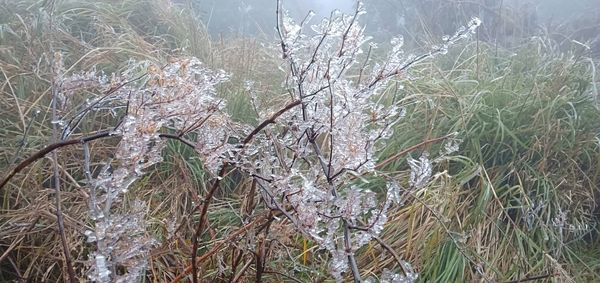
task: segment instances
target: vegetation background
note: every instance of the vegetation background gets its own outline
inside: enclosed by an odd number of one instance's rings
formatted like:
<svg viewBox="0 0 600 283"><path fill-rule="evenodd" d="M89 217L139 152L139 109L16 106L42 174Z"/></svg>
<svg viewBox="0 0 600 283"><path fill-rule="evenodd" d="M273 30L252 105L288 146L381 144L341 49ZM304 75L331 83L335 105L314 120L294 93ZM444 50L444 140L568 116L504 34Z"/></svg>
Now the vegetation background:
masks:
<svg viewBox="0 0 600 283"><path fill-rule="evenodd" d="M600 241L598 235L600 168L600 119L597 70L600 53L600 15L590 7L599 1L573 1L584 9L574 11L577 5L564 5L566 1L367 1L367 29L376 41L389 40L390 35L405 35L408 52L415 52L433 44L472 16L480 16L484 23L474 39L412 70L409 78L387 91L400 92L408 111L387 148L380 153L379 171L408 179L407 156L418 156L422 150L436 151L443 145L435 140L455 131L463 141L457 154L437 164L437 173L429 186L411 194L402 207L395 207L381 238L418 271L422 282L521 282L532 279L542 282L594 282L600 278ZM195 56L214 69L225 69L234 77L218 91L229 101L228 111L236 120L257 123L245 86L245 79L255 80L259 98L266 104L279 93L283 74L277 70L281 60L272 49L275 2L271 1L184 1L152 0L100 1L83 0L72 1L0 0L0 167L4 172L48 143L51 135L50 111L50 57L56 49L64 53L66 66L73 66L73 71L97 69L119 72L131 58L165 63L175 56ZM49 158L41 160L30 166L0 190L0 282L56 282L67 279L57 229ZM148 231L164 243L152 252L146 282L169 282L188 265L196 215L190 213L206 192L206 172L192 150L170 141L162 162L135 185L121 205L125 211L134 195L152 205L146 213L153 229ZM84 177L80 164L83 154L79 148L60 151L66 235L77 272L81 278L89 249L83 233L89 225ZM263 281L331 281L320 253L285 223L278 223L279 240L287 249L288 257L272 256ZM212 229L200 254L241 224L240 213L249 183L234 176L226 179L226 189L219 191L208 215ZM238 278L239 270L228 265L235 253L234 243L227 243L222 250L203 263L203 280L253 280L251 271ZM374 243L360 253L358 263L366 277L393 265L393 257ZM91 147L96 163L110 157L115 140L96 141ZM81 124L87 133L116 122L110 115L99 115ZM285 3L298 18L308 10L309 2ZM85 94L72 98L75 103L85 101ZM382 184L370 183L375 192ZM174 223L179 231L171 238Z"/></svg>

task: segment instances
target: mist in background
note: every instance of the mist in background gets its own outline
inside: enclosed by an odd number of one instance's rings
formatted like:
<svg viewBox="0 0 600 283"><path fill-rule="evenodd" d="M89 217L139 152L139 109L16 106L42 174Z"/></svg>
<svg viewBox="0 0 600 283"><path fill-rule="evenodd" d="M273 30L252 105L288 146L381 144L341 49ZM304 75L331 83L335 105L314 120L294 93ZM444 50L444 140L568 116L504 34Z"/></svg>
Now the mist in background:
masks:
<svg viewBox="0 0 600 283"><path fill-rule="evenodd" d="M212 35L231 37L236 36L273 36L275 23L276 1L272 0L193 0L192 5L205 24ZM284 7L293 17L300 19L307 15L311 11L315 12L315 20L329 16L333 10L339 10L346 13L350 13L354 10L355 2L351 0L310 0L308 1L283 1Z"/></svg>
<svg viewBox="0 0 600 283"><path fill-rule="evenodd" d="M364 0L367 13L362 19L368 34L374 36L376 41L386 40L394 36L402 35L406 38L407 48L420 48L438 42L443 35L450 34L473 17L478 17L484 21L478 33L478 39L506 47L517 46L534 36L545 36L557 41L558 45L569 46L581 43L596 56L600 55L600 0L577 0L573 1L555 0L480 0L468 1L446 0ZM276 0L180 0L175 2L191 5L213 37L256 37L266 39L275 38L275 16ZM315 11L314 23L327 16L335 9L351 14L355 8L355 0L296 0L283 2L284 8L299 21L310 11Z"/></svg>

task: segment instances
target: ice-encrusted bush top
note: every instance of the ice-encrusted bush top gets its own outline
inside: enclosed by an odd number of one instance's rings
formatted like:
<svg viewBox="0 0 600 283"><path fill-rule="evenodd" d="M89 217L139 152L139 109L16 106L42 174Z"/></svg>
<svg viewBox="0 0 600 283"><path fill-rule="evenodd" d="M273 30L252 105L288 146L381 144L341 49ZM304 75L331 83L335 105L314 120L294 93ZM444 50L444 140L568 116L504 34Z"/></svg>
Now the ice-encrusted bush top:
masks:
<svg viewBox="0 0 600 283"><path fill-rule="evenodd" d="M216 96L215 86L229 79L225 72L215 72L208 69L196 58L186 58L169 63L161 68L149 62L131 62L128 69L120 76L114 76L110 81L104 76L92 72L65 77L62 83L66 98L71 92L85 88L97 88L109 94L89 101L81 115L85 115L86 110L125 109L125 114L118 126L111 131L111 135L120 137L112 162L108 162L102 171L94 178L87 173L92 193L90 204L91 216L95 226L85 232L89 242L96 243L97 249L90 257L90 269L87 276L93 281L100 282L134 282L146 268L148 251L158 242L146 233L145 212L145 204L139 200L135 200L128 214L112 213L113 204L121 201L121 197L144 173L146 169L162 161L161 152L166 143L160 136L161 130L172 129L180 136L193 132L200 133L207 130L210 134L198 134L196 150L204 159L207 167L216 167L219 161L215 161L215 156L221 155L228 116L223 113L224 101ZM127 267L127 273L123 275L114 274L117 267ZM71 133L70 124L65 122L64 138ZM85 156L89 159L89 151Z"/></svg>
<svg viewBox="0 0 600 283"><path fill-rule="evenodd" d="M89 171L89 152L86 144L86 173L90 189L90 213L95 225L85 232L90 243L95 243L97 248L90 256L89 279L99 282L133 282L146 268L148 251L158 242L146 233L144 202L134 200L129 213L113 213L113 206L130 187L150 167L160 162L166 130L173 138L194 137L192 145L213 177L220 180L225 168L235 168L257 181L265 207L279 211L301 232L331 254L329 269L336 281L342 281L344 274L350 270L356 282L361 280L353 254L382 231L387 219L387 211L395 203L400 203L403 187L389 179L380 196L375 192L361 188L362 176L375 171L375 154L393 134L393 128L406 112L395 99L385 99L382 93L390 83L402 77L407 70L418 62L439 54L445 54L450 46L473 32L480 23L476 18L455 34L442 39L442 44L419 56L405 55L402 51L402 38L393 38L391 51L378 63L371 57L371 50L377 46L370 42L358 20L365 12L359 2L354 15L345 15L337 11L316 24L311 24L311 13L298 25L278 4L277 25L286 79L283 84L290 98L287 104L277 109L258 109L260 124L252 130L251 126L234 124L224 111L225 101L216 95L216 86L230 79L225 72L208 70L196 57L174 60L162 67L148 62L131 62L128 69L120 75L107 76L93 72L59 77L62 83L61 99L65 102L72 93L84 88L96 88L107 94L90 100L71 122L55 121L64 127L63 139L72 134L81 119L91 110L108 110L114 113L124 113L120 123L109 133L120 138L112 160L93 178ZM433 173L429 157L425 152L419 159L409 159L411 174L408 184L412 188L423 188ZM391 282L413 282L418 275L403 261L405 273L401 276L386 269L382 278ZM115 269L126 267L127 274L117 276Z"/></svg>

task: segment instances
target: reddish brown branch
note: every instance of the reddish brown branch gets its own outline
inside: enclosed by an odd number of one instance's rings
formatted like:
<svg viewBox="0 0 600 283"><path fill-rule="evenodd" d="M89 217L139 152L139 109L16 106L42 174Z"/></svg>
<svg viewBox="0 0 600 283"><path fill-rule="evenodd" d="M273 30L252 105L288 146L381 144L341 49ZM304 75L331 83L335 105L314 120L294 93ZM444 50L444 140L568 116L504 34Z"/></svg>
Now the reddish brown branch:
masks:
<svg viewBox="0 0 600 283"><path fill-rule="evenodd" d="M37 160L43 158L47 154L55 150L66 146L85 142L109 136L110 131L106 130L92 135L79 138L75 139L67 140L51 144L40 150L28 158L22 161L10 171L0 184L0 188L4 187L9 180L15 175L22 170Z"/></svg>
<svg viewBox="0 0 600 283"><path fill-rule="evenodd" d="M296 100L287 105L272 115L272 116L265 120L260 124L243 140L243 144L246 144L250 142L256 134L257 134L267 126L270 124L275 123L275 120L280 116L294 107L299 105L301 104L301 100Z"/></svg>
<svg viewBox="0 0 600 283"><path fill-rule="evenodd" d="M210 190L206 196L200 214L200 218L197 226L192 240L193 244L191 260L192 276L192 282L197 283L197 275L196 258L198 246L198 239L203 231L209 206L213 196L220 184L220 182L227 172L228 163L224 163L219 171L218 176L215 180Z"/></svg>
<svg viewBox="0 0 600 283"><path fill-rule="evenodd" d="M215 245L212 249L205 253L201 256L197 257L193 261L194 264L191 264L186 267L183 272L177 275L170 283L175 283L179 282L189 273L193 271L193 266L202 263L221 250L222 246L231 241L235 238L247 232L260 221L265 219L267 217L262 217L247 224L243 226L231 234L225 239L215 244Z"/></svg>
<svg viewBox="0 0 600 283"><path fill-rule="evenodd" d="M12 177L21 171L25 168L41 158L57 149L71 145L80 144L91 141L103 138L110 137L111 130L104 130L90 135L63 141L54 143L49 145L33 154L28 158L22 161L10 171L0 183L0 189L4 187ZM189 147L194 148L194 146L192 142L185 139L176 135L168 134L160 134L159 136L163 138L173 139L181 142Z"/></svg>

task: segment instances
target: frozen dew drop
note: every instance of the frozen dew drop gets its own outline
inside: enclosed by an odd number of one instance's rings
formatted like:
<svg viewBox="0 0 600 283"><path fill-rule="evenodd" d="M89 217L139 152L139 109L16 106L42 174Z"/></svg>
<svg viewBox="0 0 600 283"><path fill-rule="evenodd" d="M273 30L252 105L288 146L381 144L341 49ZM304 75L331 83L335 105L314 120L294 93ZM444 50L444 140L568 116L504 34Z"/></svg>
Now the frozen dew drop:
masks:
<svg viewBox="0 0 600 283"><path fill-rule="evenodd" d="M50 123L54 125L57 125L62 127L67 123L63 120L59 119L60 120L52 120Z"/></svg>
<svg viewBox="0 0 600 283"><path fill-rule="evenodd" d="M84 234L87 238L87 243L91 243L97 241L97 236L96 238L95 232L94 232L90 230L86 230L84 233Z"/></svg>
<svg viewBox="0 0 600 283"><path fill-rule="evenodd" d="M470 31L474 33L476 29L476 28L480 26L482 22L478 17L475 17L470 20L468 24Z"/></svg>

